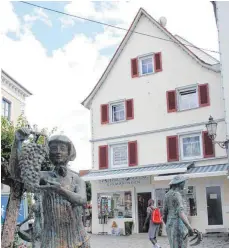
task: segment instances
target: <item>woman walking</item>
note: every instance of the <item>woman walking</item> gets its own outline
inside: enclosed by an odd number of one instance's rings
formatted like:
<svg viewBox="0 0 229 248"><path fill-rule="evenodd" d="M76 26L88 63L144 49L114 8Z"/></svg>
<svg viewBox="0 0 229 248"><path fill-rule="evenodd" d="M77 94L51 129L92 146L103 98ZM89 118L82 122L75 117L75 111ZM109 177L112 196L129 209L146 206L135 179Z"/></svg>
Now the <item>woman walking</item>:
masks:
<svg viewBox="0 0 229 248"><path fill-rule="evenodd" d="M149 227L148 231L149 239L152 243L153 244L153 248L160 248L160 246L157 242L157 237L160 225L161 224L155 224L152 220L152 215L154 210L155 212L154 204L154 200L152 199L151 198L148 202L147 212L147 216L144 225L144 229L145 231L148 223Z"/></svg>

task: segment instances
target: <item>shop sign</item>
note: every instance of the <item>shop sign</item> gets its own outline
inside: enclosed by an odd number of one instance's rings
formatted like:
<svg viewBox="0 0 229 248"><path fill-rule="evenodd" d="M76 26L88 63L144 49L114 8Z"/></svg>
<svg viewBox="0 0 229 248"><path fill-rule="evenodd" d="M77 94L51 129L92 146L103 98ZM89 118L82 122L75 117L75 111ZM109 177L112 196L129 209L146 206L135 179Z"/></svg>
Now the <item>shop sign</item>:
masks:
<svg viewBox="0 0 229 248"><path fill-rule="evenodd" d="M99 180L99 185L104 186L110 187L117 186L137 185L144 184L150 184L150 176L143 176L141 177L133 177L123 178L109 179Z"/></svg>

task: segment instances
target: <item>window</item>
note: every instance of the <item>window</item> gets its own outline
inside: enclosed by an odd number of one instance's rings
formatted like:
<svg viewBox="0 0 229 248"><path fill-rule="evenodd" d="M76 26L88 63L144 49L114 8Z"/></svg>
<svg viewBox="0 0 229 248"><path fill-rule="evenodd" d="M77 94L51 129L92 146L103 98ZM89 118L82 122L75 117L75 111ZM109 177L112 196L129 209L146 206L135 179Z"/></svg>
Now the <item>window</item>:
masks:
<svg viewBox="0 0 229 248"><path fill-rule="evenodd" d="M191 109L199 107L198 96L198 91L196 85L195 87L185 88L187 89L178 90L178 106L180 111L184 110Z"/></svg>
<svg viewBox="0 0 229 248"><path fill-rule="evenodd" d="M202 141L201 134L199 133L195 134L193 134L182 136L180 136L181 155L181 158L185 160L186 159L201 158L203 153L202 148Z"/></svg>
<svg viewBox="0 0 229 248"><path fill-rule="evenodd" d="M119 167L123 167L128 166L128 145L127 143L125 144L126 143L122 144L114 145L110 146L111 156L111 167L115 168Z"/></svg>
<svg viewBox="0 0 229 248"><path fill-rule="evenodd" d="M151 55L149 56L147 56L139 58L140 64L139 62L140 68L140 70L139 70L141 74L141 75L145 75L153 73L154 71L153 57L155 56Z"/></svg>
<svg viewBox="0 0 229 248"><path fill-rule="evenodd" d="M10 119L11 105L11 103L5 99L3 97L2 102L2 116L8 119L9 121Z"/></svg>
<svg viewBox="0 0 229 248"><path fill-rule="evenodd" d="M162 53L160 52L156 52L158 53L154 53L146 55L142 55L131 59L131 74L132 78L136 78L143 75L148 75L154 73L161 72L162 70Z"/></svg>
<svg viewBox="0 0 229 248"><path fill-rule="evenodd" d="M124 121L125 119L125 106L124 102L120 102L116 103L112 103L110 106L110 119L112 123L117 122Z"/></svg>
<svg viewBox="0 0 229 248"><path fill-rule="evenodd" d="M119 192L111 193L113 192L105 193L99 193L98 196L98 217L100 218L104 213L108 215L108 218L132 218L132 196L131 191L121 191L123 192Z"/></svg>

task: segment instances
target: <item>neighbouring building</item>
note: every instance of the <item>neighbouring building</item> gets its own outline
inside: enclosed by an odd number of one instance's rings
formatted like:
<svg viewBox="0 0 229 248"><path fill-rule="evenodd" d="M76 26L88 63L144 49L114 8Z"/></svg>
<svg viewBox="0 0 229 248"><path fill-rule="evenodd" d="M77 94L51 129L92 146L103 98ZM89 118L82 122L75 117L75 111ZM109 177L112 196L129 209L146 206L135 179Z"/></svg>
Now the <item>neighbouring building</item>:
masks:
<svg viewBox="0 0 229 248"><path fill-rule="evenodd" d="M162 208L164 196L168 189L168 184L175 174L183 174L189 177L187 192L187 209L192 225L203 232L222 232L229 229L229 217L226 213L229 208L229 188L227 156L225 150L213 145L206 131L205 124L211 114L218 123L218 139L225 139L226 130L223 98L220 83L220 66L218 61L180 36L173 35L165 28L166 18L160 18L159 23L143 9L140 9L127 33L100 79L86 99L81 103L90 111L91 117L92 170L83 176L84 180L92 182L92 233L106 232L111 233L112 222L115 221L120 229L125 229L125 222L133 222L133 232L138 233L143 232L143 225L146 215L147 202L151 198L155 199L156 205ZM108 214L108 220L102 219L104 213ZM139 35L143 33L148 35Z"/></svg>
<svg viewBox="0 0 229 248"><path fill-rule="evenodd" d="M32 95L29 91L9 75L5 71L1 70L1 84L2 106L2 111L1 116L5 116L8 120L13 122L13 124L16 124L19 116L24 113L25 105L25 101L26 97L28 97ZM10 191L10 189L7 185L1 184L1 215L3 219L4 217ZM21 203L20 211L18 219L19 222L21 222L27 214L28 211L27 202L25 198Z"/></svg>
<svg viewBox="0 0 229 248"><path fill-rule="evenodd" d="M227 0L226 2L220 1L213 1L216 23L218 31L219 47L220 52L221 70L221 82L224 99L225 113L226 133L226 140L228 140L228 149L227 147L228 159L229 157L229 69L228 71L229 65L229 34L228 30L229 14L228 16L229 10L229 3Z"/></svg>

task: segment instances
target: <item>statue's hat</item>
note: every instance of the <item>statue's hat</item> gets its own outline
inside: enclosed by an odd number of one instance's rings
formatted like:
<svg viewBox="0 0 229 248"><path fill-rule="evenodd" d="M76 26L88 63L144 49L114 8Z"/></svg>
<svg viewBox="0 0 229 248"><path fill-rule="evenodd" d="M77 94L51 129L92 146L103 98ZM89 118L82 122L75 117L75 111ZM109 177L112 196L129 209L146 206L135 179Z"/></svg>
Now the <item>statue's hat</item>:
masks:
<svg viewBox="0 0 229 248"><path fill-rule="evenodd" d="M187 180L187 177L186 177L182 175L178 175L174 177L169 184L170 185L174 185L179 184Z"/></svg>

